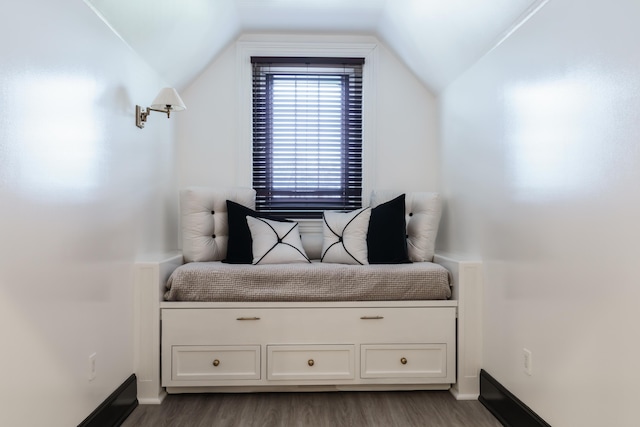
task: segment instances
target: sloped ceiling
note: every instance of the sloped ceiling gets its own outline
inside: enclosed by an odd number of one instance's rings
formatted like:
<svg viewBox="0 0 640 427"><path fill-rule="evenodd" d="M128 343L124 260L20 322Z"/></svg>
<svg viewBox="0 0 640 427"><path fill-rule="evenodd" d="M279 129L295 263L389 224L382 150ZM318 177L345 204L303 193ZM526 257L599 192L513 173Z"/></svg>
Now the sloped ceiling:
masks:
<svg viewBox="0 0 640 427"><path fill-rule="evenodd" d="M398 57L435 93L440 91L532 14L548 0L187 0L85 0L119 36L144 58L171 85L183 90L210 63L223 48L243 33L267 32L272 33L305 33L374 35L395 51Z"/></svg>

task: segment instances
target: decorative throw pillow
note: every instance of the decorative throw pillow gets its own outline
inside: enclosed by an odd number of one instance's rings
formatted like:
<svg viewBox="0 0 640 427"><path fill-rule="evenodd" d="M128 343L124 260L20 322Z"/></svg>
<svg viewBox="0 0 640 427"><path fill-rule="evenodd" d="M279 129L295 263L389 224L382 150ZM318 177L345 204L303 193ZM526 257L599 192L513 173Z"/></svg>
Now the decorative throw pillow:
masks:
<svg viewBox="0 0 640 427"><path fill-rule="evenodd" d="M248 216L247 215L246 220L251 233L252 240L253 264L275 264L304 262L311 263L302 247L302 243L298 227L298 223L292 222L282 222Z"/></svg>
<svg viewBox="0 0 640 427"><path fill-rule="evenodd" d="M434 192L408 192L405 197L406 209L407 242L409 259L414 262L432 261L434 256L436 241L442 209L442 200L439 194ZM370 200L371 206L375 207L383 202L390 200L398 194L398 191L380 190L372 191Z"/></svg>
<svg viewBox="0 0 640 427"><path fill-rule="evenodd" d="M367 249L367 234L371 212L369 207L345 213L334 211L325 211L323 214L323 246L321 260L323 262L349 264L358 264L363 265L368 264Z"/></svg>
<svg viewBox="0 0 640 427"><path fill-rule="evenodd" d="M405 206L405 193L394 199L373 208L372 207L367 237L368 260L370 264L389 264L410 263L408 252L406 233Z"/></svg>
<svg viewBox="0 0 640 427"><path fill-rule="evenodd" d="M247 216L276 220L269 216L253 210L247 207L227 199L228 237L227 252L226 257L223 262L234 264L250 264L253 262L252 239L251 233L247 223ZM285 222L290 223L290 221Z"/></svg>
<svg viewBox="0 0 640 427"><path fill-rule="evenodd" d="M255 190L250 188L220 188L198 187L187 187L180 190L180 217L182 244L182 251L184 262L200 262L219 261L224 259L227 253L228 233L228 217L226 200L233 200L250 208L254 208Z"/></svg>

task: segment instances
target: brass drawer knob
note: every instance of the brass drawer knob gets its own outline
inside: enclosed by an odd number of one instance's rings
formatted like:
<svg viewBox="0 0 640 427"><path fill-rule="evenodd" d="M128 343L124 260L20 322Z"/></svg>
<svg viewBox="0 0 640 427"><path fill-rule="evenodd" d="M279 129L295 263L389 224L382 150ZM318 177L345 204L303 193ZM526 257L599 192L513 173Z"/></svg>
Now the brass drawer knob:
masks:
<svg viewBox="0 0 640 427"><path fill-rule="evenodd" d="M310 366L314 366L315 363L313 359L309 359L308 361L308 365Z"/></svg>
<svg viewBox="0 0 640 427"><path fill-rule="evenodd" d="M218 365L219 367L220 361L217 359L215 359L213 362L213 366L217 367Z"/></svg>
<svg viewBox="0 0 640 427"><path fill-rule="evenodd" d="M400 360L401 364L406 365L407 363L407 359L403 357Z"/></svg>

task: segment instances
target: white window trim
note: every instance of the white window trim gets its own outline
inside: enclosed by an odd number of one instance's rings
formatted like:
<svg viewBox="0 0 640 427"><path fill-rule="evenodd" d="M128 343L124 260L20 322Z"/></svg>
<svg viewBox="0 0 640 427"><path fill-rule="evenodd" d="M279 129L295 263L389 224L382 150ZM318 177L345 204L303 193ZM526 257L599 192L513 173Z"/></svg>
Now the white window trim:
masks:
<svg viewBox="0 0 640 427"><path fill-rule="evenodd" d="M251 56L280 56L339 57L365 57L363 72L363 171L362 194L363 206L367 206L369 202L375 162L376 134L375 130L376 116L376 89L375 84L376 78L378 49L376 42L361 43L337 42L334 37L324 43L321 37L315 37L315 41L238 41L236 54L238 82L239 106L239 113L238 158L236 183L243 187L252 187L252 146L253 142L252 91L252 67L250 61Z"/></svg>

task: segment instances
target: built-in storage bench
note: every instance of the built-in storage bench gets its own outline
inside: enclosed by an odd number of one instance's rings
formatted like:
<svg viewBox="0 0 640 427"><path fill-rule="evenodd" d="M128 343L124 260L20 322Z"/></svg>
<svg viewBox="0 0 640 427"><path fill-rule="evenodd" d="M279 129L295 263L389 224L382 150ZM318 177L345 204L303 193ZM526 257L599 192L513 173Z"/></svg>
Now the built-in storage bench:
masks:
<svg viewBox="0 0 640 427"><path fill-rule="evenodd" d="M478 377L481 364L481 312L482 278L481 263L437 254L433 260L451 272L452 296L451 300L429 301L338 302L295 303L290 302L230 303L167 302L163 300L167 278L183 261L181 252L149 256L135 265L135 371L138 382L138 399L143 404L160 403L167 392L183 392L357 389L412 389L449 388L458 399L476 399L479 391Z"/></svg>
<svg viewBox="0 0 640 427"><path fill-rule="evenodd" d="M229 241L242 242L237 233L231 238L229 218L246 218L255 206L255 191L251 189L189 188L181 191L182 252L148 257L139 261L135 269L135 370L138 380L138 395L140 403L158 403L167 391L173 393L191 392L379 389L450 389L458 399L474 399L478 396L481 347L481 323L482 272L480 263L433 253L442 204L438 193L412 192L398 196L397 192L373 191L370 198L371 213L387 212L395 221L412 264L382 265L352 265L349 271L340 259L317 263L279 263L268 266L240 266L238 282L223 281L223 271L204 264L218 262L229 255ZM322 256L325 229L322 221L313 220L298 223L303 248L309 259L327 261ZM173 297L177 276L191 270L207 270L206 280L197 280L195 284L204 285L205 298ZM446 295L438 297L414 294L433 283L399 271L428 268L432 260L443 275ZM267 297L229 297L230 292L256 286L265 291ZM296 279L290 293L275 294L287 283L291 273ZM226 291L212 299L207 296L212 284ZM301 295L316 289L324 290L306 299ZM385 291L404 287L400 294L390 295ZM377 222L373 229L378 231L390 224ZM348 298L335 295L345 290L353 293ZM229 205L239 212L228 214ZM367 238L373 233L369 222ZM241 301L237 302L204 302L200 301ZM357 240L362 245L362 235Z"/></svg>
<svg viewBox="0 0 640 427"><path fill-rule="evenodd" d="M387 384L412 388L449 388L456 378L455 361L456 337L455 333L456 301L401 302L378 303L202 303L202 308L162 308L163 339L162 344L162 384L170 393L192 391L183 387L217 387L224 386L260 388L266 386L328 386L342 388Z"/></svg>

